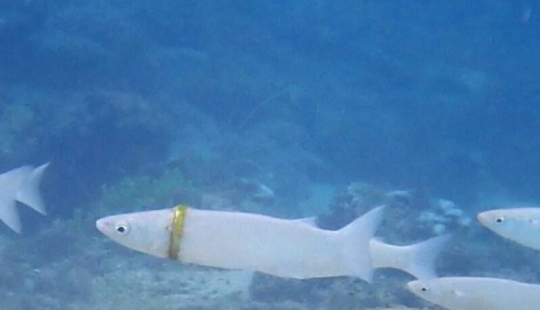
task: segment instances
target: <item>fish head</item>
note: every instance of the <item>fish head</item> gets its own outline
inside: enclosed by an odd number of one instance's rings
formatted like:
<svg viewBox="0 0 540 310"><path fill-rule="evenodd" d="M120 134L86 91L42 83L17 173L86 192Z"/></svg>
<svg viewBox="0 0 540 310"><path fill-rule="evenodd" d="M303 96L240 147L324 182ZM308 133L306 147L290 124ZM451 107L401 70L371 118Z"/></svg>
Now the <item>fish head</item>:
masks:
<svg viewBox="0 0 540 310"><path fill-rule="evenodd" d="M417 280L411 281L407 283L407 289L414 294L423 299L437 304L437 300L440 299L441 295L440 285L437 283L437 279L423 280Z"/></svg>
<svg viewBox="0 0 540 310"><path fill-rule="evenodd" d="M540 232L540 208L515 208L511 209L498 209L481 212L477 216L478 221L484 226L502 237L509 239L529 247L540 250L540 238L536 237Z"/></svg>
<svg viewBox="0 0 540 310"><path fill-rule="evenodd" d="M170 245L171 225L174 214L174 209L166 209L164 210L157 210L131 213L115 215L102 218L96 221L96 227L99 231L112 240L128 248L148 254L164 258L168 258Z"/></svg>
<svg viewBox="0 0 540 310"><path fill-rule="evenodd" d="M407 289L418 297L430 302L450 309L471 309L470 305L474 303L473 299L460 285L461 281L457 278L433 278L435 279L423 280L415 280L407 283Z"/></svg>
<svg viewBox="0 0 540 310"><path fill-rule="evenodd" d="M491 309L522 309L519 303L526 302L528 296L537 294L536 285L521 283L506 279L482 277L440 277L442 278L432 279L425 281L418 280L409 282L407 285L409 290L416 295L426 300L448 309L470 310Z"/></svg>

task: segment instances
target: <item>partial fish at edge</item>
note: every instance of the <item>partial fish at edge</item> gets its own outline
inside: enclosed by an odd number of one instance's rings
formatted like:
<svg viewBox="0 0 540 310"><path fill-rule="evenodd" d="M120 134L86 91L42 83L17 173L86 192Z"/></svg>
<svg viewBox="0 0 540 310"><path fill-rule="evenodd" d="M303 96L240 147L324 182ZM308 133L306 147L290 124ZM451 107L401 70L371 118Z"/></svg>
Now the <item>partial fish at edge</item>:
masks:
<svg viewBox="0 0 540 310"><path fill-rule="evenodd" d="M24 166L9 171L2 174L0 174L0 220L17 233L21 233L21 225L19 216L16 207L16 201L17 192L20 186L29 175L31 175L33 168L29 166Z"/></svg>
<svg viewBox="0 0 540 310"><path fill-rule="evenodd" d="M16 200L30 207L41 214L46 216L46 212L43 200L40 193L40 186L43 176L44 172L50 163L46 163L34 169L25 179L20 186L16 194Z"/></svg>

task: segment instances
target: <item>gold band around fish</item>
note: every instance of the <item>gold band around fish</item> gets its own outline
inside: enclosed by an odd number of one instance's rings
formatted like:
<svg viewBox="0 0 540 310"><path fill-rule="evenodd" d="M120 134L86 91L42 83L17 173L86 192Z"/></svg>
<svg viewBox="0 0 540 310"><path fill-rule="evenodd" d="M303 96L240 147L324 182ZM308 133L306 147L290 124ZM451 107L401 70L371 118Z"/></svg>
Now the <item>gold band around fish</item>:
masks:
<svg viewBox="0 0 540 310"><path fill-rule="evenodd" d="M172 220L170 239L168 256L170 259L177 260L179 256L180 246L180 240L182 236L183 230L183 226L188 206L184 205L179 205L174 208L173 222Z"/></svg>

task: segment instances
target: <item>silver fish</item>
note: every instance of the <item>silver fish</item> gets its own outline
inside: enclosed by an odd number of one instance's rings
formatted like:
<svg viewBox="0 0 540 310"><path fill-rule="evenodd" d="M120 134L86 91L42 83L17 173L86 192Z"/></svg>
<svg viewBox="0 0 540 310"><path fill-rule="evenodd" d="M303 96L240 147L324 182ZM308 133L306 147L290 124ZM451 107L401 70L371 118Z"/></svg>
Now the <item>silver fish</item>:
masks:
<svg viewBox="0 0 540 310"><path fill-rule="evenodd" d="M523 245L540 251L540 208L514 208L512 209L499 209L482 212L477 215L477 218L482 225L499 235L503 237Z"/></svg>
<svg viewBox="0 0 540 310"><path fill-rule="evenodd" d="M222 268L257 271L281 277L302 279L341 276L357 277L369 282L372 277L373 269L387 267L398 268L421 277L433 277L432 262L449 238L436 238L416 245L401 247L387 245L372 238L382 218L383 207L375 208L338 231L324 230L316 227L312 219L289 220L248 213L202 210L180 206L176 208L115 215L99 219L96 223L97 228L105 235L123 246L158 257L174 259L182 262Z"/></svg>
<svg viewBox="0 0 540 310"><path fill-rule="evenodd" d="M451 310L540 310L540 285L523 283L505 279L473 277L444 277L430 280L418 280L412 281L407 284L407 288L416 295L425 300Z"/></svg>

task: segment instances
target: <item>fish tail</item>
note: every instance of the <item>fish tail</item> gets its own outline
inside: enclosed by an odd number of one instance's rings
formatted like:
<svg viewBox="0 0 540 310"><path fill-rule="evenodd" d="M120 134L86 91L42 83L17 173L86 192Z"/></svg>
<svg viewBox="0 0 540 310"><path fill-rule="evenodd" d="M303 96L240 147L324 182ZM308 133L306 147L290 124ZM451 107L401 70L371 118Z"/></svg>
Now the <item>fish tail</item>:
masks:
<svg viewBox="0 0 540 310"><path fill-rule="evenodd" d="M386 266L388 267L392 267L406 272L421 280L432 279L437 277L435 270L435 264L438 257L441 252L448 244L451 238L450 234L439 236L414 244L406 246L392 246L390 247L401 248L399 256L401 258L393 262L397 263L393 266Z"/></svg>
<svg viewBox="0 0 540 310"><path fill-rule="evenodd" d="M7 226L19 234L21 231L21 225L15 199L17 191L26 178L27 179L33 170L31 166L23 166L4 173L0 174L0 221L4 222Z"/></svg>
<svg viewBox="0 0 540 310"><path fill-rule="evenodd" d="M0 199L0 220L6 224L10 228L17 233L21 233L21 224L19 216L16 208L16 204L14 200Z"/></svg>
<svg viewBox="0 0 540 310"><path fill-rule="evenodd" d="M382 220L384 207L380 206L368 212L343 228L338 233L343 235L344 241L343 251L342 255L345 268L350 271L348 275L357 277L369 282L372 280L373 270L370 252L370 242Z"/></svg>
<svg viewBox="0 0 540 310"><path fill-rule="evenodd" d="M46 163L34 169L22 183L18 189L16 196L16 200L30 207L41 214L46 215L46 211L44 205L44 203L39 190L42 178L45 170L49 165L51 163Z"/></svg>

